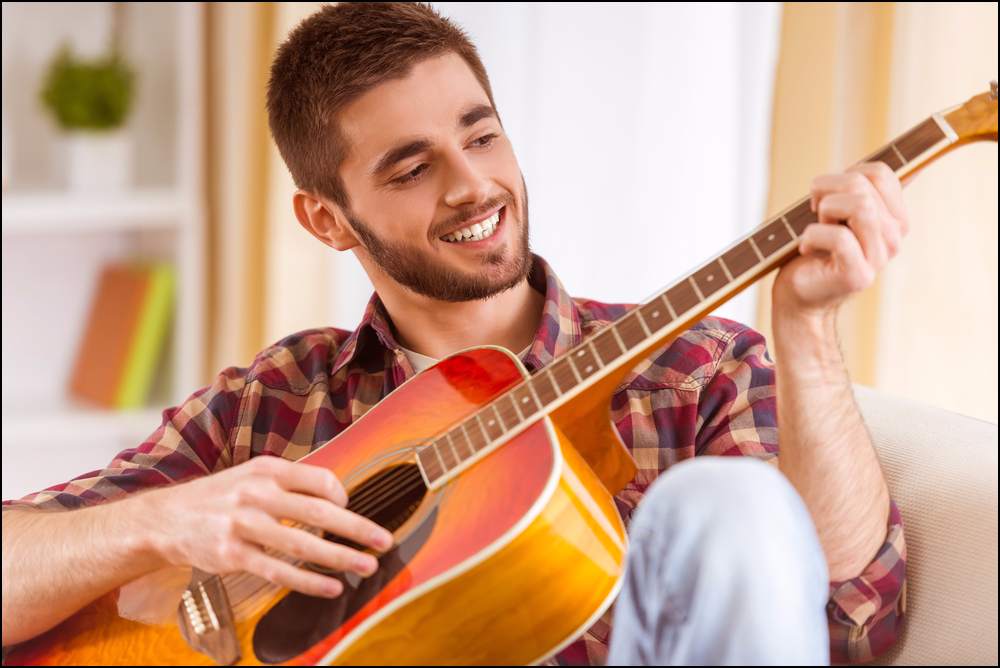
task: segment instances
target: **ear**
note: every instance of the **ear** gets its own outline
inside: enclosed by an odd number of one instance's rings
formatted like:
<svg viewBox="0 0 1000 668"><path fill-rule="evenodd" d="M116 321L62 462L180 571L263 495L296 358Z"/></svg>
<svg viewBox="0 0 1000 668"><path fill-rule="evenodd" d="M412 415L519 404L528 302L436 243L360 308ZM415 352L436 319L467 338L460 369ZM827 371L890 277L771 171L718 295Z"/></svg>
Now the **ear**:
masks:
<svg viewBox="0 0 1000 668"><path fill-rule="evenodd" d="M293 207L296 217L301 225L311 234L325 244L337 250L343 251L348 250L360 244L342 211L340 207L315 194L299 189L293 196Z"/></svg>

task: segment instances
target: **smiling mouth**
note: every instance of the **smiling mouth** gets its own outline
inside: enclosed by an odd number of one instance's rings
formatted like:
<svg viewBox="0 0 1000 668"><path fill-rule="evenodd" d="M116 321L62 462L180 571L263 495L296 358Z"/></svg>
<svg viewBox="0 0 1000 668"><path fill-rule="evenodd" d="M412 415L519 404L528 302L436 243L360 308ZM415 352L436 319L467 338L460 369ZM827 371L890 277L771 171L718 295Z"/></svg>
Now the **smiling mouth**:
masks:
<svg viewBox="0 0 1000 668"><path fill-rule="evenodd" d="M500 224L505 218L506 205L490 217L478 223L465 227L443 236L439 238L445 242L457 244L470 243L481 241L491 237L495 234Z"/></svg>

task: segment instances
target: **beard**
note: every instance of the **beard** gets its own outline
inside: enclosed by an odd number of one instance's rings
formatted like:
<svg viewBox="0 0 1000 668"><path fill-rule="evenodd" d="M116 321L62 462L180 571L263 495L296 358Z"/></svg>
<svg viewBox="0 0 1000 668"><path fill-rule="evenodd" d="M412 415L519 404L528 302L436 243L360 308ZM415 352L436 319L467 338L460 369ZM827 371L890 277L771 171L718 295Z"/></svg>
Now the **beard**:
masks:
<svg viewBox="0 0 1000 668"><path fill-rule="evenodd" d="M347 214L347 220L360 238L376 266L398 283L418 294L440 301L459 302L486 299L515 287L527 278L532 266L532 257L529 240L527 189L522 176L523 197L520 206L524 219L520 234L515 234L514 247L503 246L482 256L483 273L474 275L442 265L440 258L402 241L389 241L379 238L370 226L352 213ZM490 203L486 211L504 203L503 198ZM504 223L510 222L509 205L513 198L507 198L508 211ZM456 222L469 219L471 215L456 216Z"/></svg>

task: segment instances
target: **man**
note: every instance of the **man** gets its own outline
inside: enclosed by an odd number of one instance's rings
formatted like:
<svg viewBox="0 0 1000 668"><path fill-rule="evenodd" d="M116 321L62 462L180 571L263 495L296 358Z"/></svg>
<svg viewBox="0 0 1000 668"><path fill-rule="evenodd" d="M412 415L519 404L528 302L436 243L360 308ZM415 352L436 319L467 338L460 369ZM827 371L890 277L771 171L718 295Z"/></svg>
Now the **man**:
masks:
<svg viewBox="0 0 1000 668"><path fill-rule="evenodd" d="M299 222L320 241L339 251L352 250L377 289L360 325L353 333L331 328L296 333L260 353L248 369L230 368L180 406L166 411L164 423L145 443L118 456L107 469L3 506L4 646L40 634L97 597L163 565L192 565L214 573L246 571L307 594L335 597L342 592L339 580L276 560L261 548L274 548L331 568L371 575L376 559L279 523L282 517L305 522L382 551L392 543L387 531L346 510L346 491L330 472L291 461L326 442L417 371L460 348L494 344L517 352L532 373L628 308L568 297L550 266L528 250L528 191L499 117L485 70L465 34L424 5L358 3L326 7L303 22L280 48L272 67L267 101L272 134L299 188L292 203ZM611 637L611 661L633 663L820 663L868 659L894 642L901 612L905 553L901 524L853 397L836 338L835 311L847 296L864 287L897 251L907 223L898 179L882 164L870 164L813 181L813 207L818 219L802 236L800 257L781 270L774 287L774 342L781 364L773 368L760 335L737 323L709 317L639 366L612 398L612 419L640 466L636 479L616 497L632 538L625 581L610 634L610 614L559 654L561 662L604 662ZM775 415L781 414L780 460ZM53 513L27 512L32 508L73 510Z"/></svg>

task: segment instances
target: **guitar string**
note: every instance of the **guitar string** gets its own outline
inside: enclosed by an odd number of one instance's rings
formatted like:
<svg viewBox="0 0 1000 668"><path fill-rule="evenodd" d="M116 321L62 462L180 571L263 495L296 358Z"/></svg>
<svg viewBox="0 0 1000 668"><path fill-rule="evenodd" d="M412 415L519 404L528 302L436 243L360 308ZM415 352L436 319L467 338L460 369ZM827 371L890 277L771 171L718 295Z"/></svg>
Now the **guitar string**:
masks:
<svg viewBox="0 0 1000 668"><path fill-rule="evenodd" d="M359 514L374 514L388 507L397 500L398 496L401 496L419 488L423 481L419 477L419 471L415 471L418 477L413 477L407 481L406 485L393 490L386 490L390 493L389 502L377 507L370 507L358 510ZM260 577L249 573L238 574L226 584L238 585L242 575L251 578ZM264 547L264 551L270 556L274 556L284 554L274 548ZM300 523L293 523L289 525L293 528L308 528L308 525ZM378 499L375 499L375 503L385 499L385 495L381 495ZM396 491L396 496L391 494Z"/></svg>
<svg viewBox="0 0 1000 668"><path fill-rule="evenodd" d="M231 599L240 601L233 606L233 611L241 611L249 605L254 605L257 599L256 595L264 588L280 588L281 586L266 580L257 575L245 572L237 575L235 579L227 579L228 576L223 576L222 580ZM305 562L303 560L292 558L272 548L264 548L265 552L272 556L286 562L297 566ZM411 485L409 490L415 489L420 485Z"/></svg>
<svg viewBox="0 0 1000 668"><path fill-rule="evenodd" d="M347 509L352 511L352 506L357 507L370 497L371 493L375 491L382 492L385 488L387 484L395 484L390 482L402 476L408 476L416 468L415 465L403 465L377 481L377 484L363 488L361 492L354 497L350 497L348 501Z"/></svg>
<svg viewBox="0 0 1000 668"><path fill-rule="evenodd" d="M417 475L410 474L396 481L398 485L395 489L381 490L388 493L388 498L385 493L369 500L373 503L364 508L360 508L354 511L365 516L378 513L387 508L397 501L399 497L418 489L422 484L418 469L408 469ZM238 586L244 580L248 578L258 578L260 577L250 573L240 573L231 578L227 576L221 576L227 587ZM284 554L278 550L268 547L263 547L264 551L270 556L275 556ZM296 522L286 526L294 528L309 528L306 524ZM377 504L388 499L388 503Z"/></svg>

